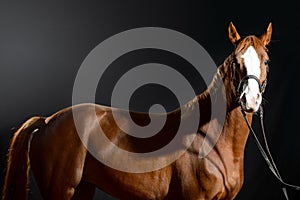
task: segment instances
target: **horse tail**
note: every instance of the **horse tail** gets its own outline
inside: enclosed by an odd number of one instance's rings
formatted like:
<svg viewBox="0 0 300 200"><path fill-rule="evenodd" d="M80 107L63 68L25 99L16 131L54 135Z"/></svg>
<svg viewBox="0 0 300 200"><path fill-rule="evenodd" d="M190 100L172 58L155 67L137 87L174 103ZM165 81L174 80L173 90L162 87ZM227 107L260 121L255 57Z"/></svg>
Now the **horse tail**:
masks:
<svg viewBox="0 0 300 200"><path fill-rule="evenodd" d="M32 137L34 132L41 130L46 124L44 118L40 117L32 117L23 124L15 133L11 141L8 154L7 163L6 175L5 177L2 198L4 200L23 199L27 199L28 188L29 180L30 158L29 157L30 145Z"/></svg>

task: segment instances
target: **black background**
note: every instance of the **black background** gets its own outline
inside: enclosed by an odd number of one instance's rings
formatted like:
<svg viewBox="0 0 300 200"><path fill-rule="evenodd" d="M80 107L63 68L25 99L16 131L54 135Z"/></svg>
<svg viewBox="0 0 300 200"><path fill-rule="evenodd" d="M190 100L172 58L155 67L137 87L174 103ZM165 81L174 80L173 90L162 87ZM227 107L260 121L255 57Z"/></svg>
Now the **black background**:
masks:
<svg viewBox="0 0 300 200"><path fill-rule="evenodd" d="M264 32L269 22L273 22L273 35L269 50L271 60L268 86L265 95L265 124L270 147L282 176L288 182L300 185L300 140L298 115L300 111L299 104L298 74L300 73L298 61L299 57L299 12L296 6L286 1L260 2L241 1L237 2L229 1L218 3L198 1L189 2L183 1L83 1L55 2L29 1L18 3L1 1L0 6L0 142L1 152L0 173L1 177L0 184L2 186L5 169L5 161L9 140L17 127L31 116L38 115L48 116L60 109L71 105L72 89L76 74L83 60L94 47L107 38L122 31L139 27L152 26L170 28L181 32L191 37L201 44L209 53L217 65L221 64L226 57L232 52L233 48L227 37L227 29L229 22L233 21L238 30L240 35L257 34ZM247 143L245 154L245 183L236 199L284 199L280 189L280 185L273 176L262 159L251 137ZM291 199L299 199L300 193L288 189ZM31 194L31 199L38 199L33 187ZM255 119L253 127L258 131L258 121ZM101 97L97 99L99 103L108 104ZM98 191L97 196L102 196Z"/></svg>

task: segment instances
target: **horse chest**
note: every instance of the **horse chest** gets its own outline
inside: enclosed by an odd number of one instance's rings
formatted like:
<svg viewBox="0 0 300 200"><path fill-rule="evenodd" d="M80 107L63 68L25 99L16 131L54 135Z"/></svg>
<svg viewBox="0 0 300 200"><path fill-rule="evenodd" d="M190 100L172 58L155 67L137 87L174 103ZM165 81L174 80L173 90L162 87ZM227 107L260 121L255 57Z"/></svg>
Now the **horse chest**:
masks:
<svg viewBox="0 0 300 200"><path fill-rule="evenodd" d="M210 194L210 198L206 199L233 199L237 194L241 187L243 181L243 177L240 170L240 165L231 163L230 164L226 163L216 165L217 162L213 162L212 160L205 160L203 164L203 170L200 174L199 179L200 177L200 182L206 194Z"/></svg>
<svg viewBox="0 0 300 200"><path fill-rule="evenodd" d="M181 168L181 173L184 173L184 179L181 180L182 184L181 183L182 191L182 196L186 199L233 199L236 195L240 189L243 177L239 170L240 166L237 164L226 165L218 163L218 161L207 157L197 161L199 161L198 165L189 165L189 167L185 166ZM230 167L230 173L227 172ZM197 159L193 159L194 161Z"/></svg>

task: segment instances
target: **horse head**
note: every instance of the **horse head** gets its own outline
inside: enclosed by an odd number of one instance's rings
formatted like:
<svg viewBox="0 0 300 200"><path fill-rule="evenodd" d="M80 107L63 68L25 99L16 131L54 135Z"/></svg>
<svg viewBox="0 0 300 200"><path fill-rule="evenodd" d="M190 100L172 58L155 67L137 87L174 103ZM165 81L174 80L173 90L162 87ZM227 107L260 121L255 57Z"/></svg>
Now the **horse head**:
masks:
<svg viewBox="0 0 300 200"><path fill-rule="evenodd" d="M267 77L268 67L268 63L269 59L266 46L268 45L271 39L272 29L272 24L270 23L266 31L259 37L251 35L244 37L240 37L240 36L232 22L230 22L228 29L230 42L234 44L235 49L232 56L232 81L235 92L242 109L248 112L256 112L258 111L262 101L262 95L265 89Z"/></svg>

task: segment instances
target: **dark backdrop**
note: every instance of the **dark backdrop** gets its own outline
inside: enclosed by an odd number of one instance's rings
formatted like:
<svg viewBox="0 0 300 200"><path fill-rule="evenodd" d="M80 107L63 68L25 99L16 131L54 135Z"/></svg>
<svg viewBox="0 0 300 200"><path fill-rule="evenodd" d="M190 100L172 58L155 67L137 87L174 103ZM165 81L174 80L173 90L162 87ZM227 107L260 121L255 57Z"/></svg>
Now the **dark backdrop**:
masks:
<svg viewBox="0 0 300 200"><path fill-rule="evenodd" d="M0 173L1 177L0 182L2 186L5 169L5 161L9 140L17 127L28 118L34 115L48 116L60 109L71 105L72 87L77 71L86 55L97 45L108 37L125 30L145 26L165 27L179 31L191 37L200 43L209 53L217 65L221 64L233 49L227 37L227 27L230 21L233 21L241 35L254 34L260 34L265 30L269 22L273 22L273 34L272 41L269 47L271 62L270 67L269 82L265 96L265 125L271 149L282 175L287 182L300 185L300 135L298 129L299 98L298 76L300 72L298 64L299 54L298 38L300 31L298 10L296 6L286 2L273 1L272 5L263 1L257 2L237 2L227 1L222 4L217 3L176 1L119 1L85 1L53 2L29 1L18 3L1 1L0 6L0 142L1 152ZM267 168L260 155L251 137L247 143L245 154L245 181L242 189L236 199L283 199L279 185ZM300 193L289 190L290 198L299 199ZM39 199L36 190L33 186L31 194L31 199ZM105 100L98 97L98 103L108 104ZM256 119L253 126L258 131Z"/></svg>

